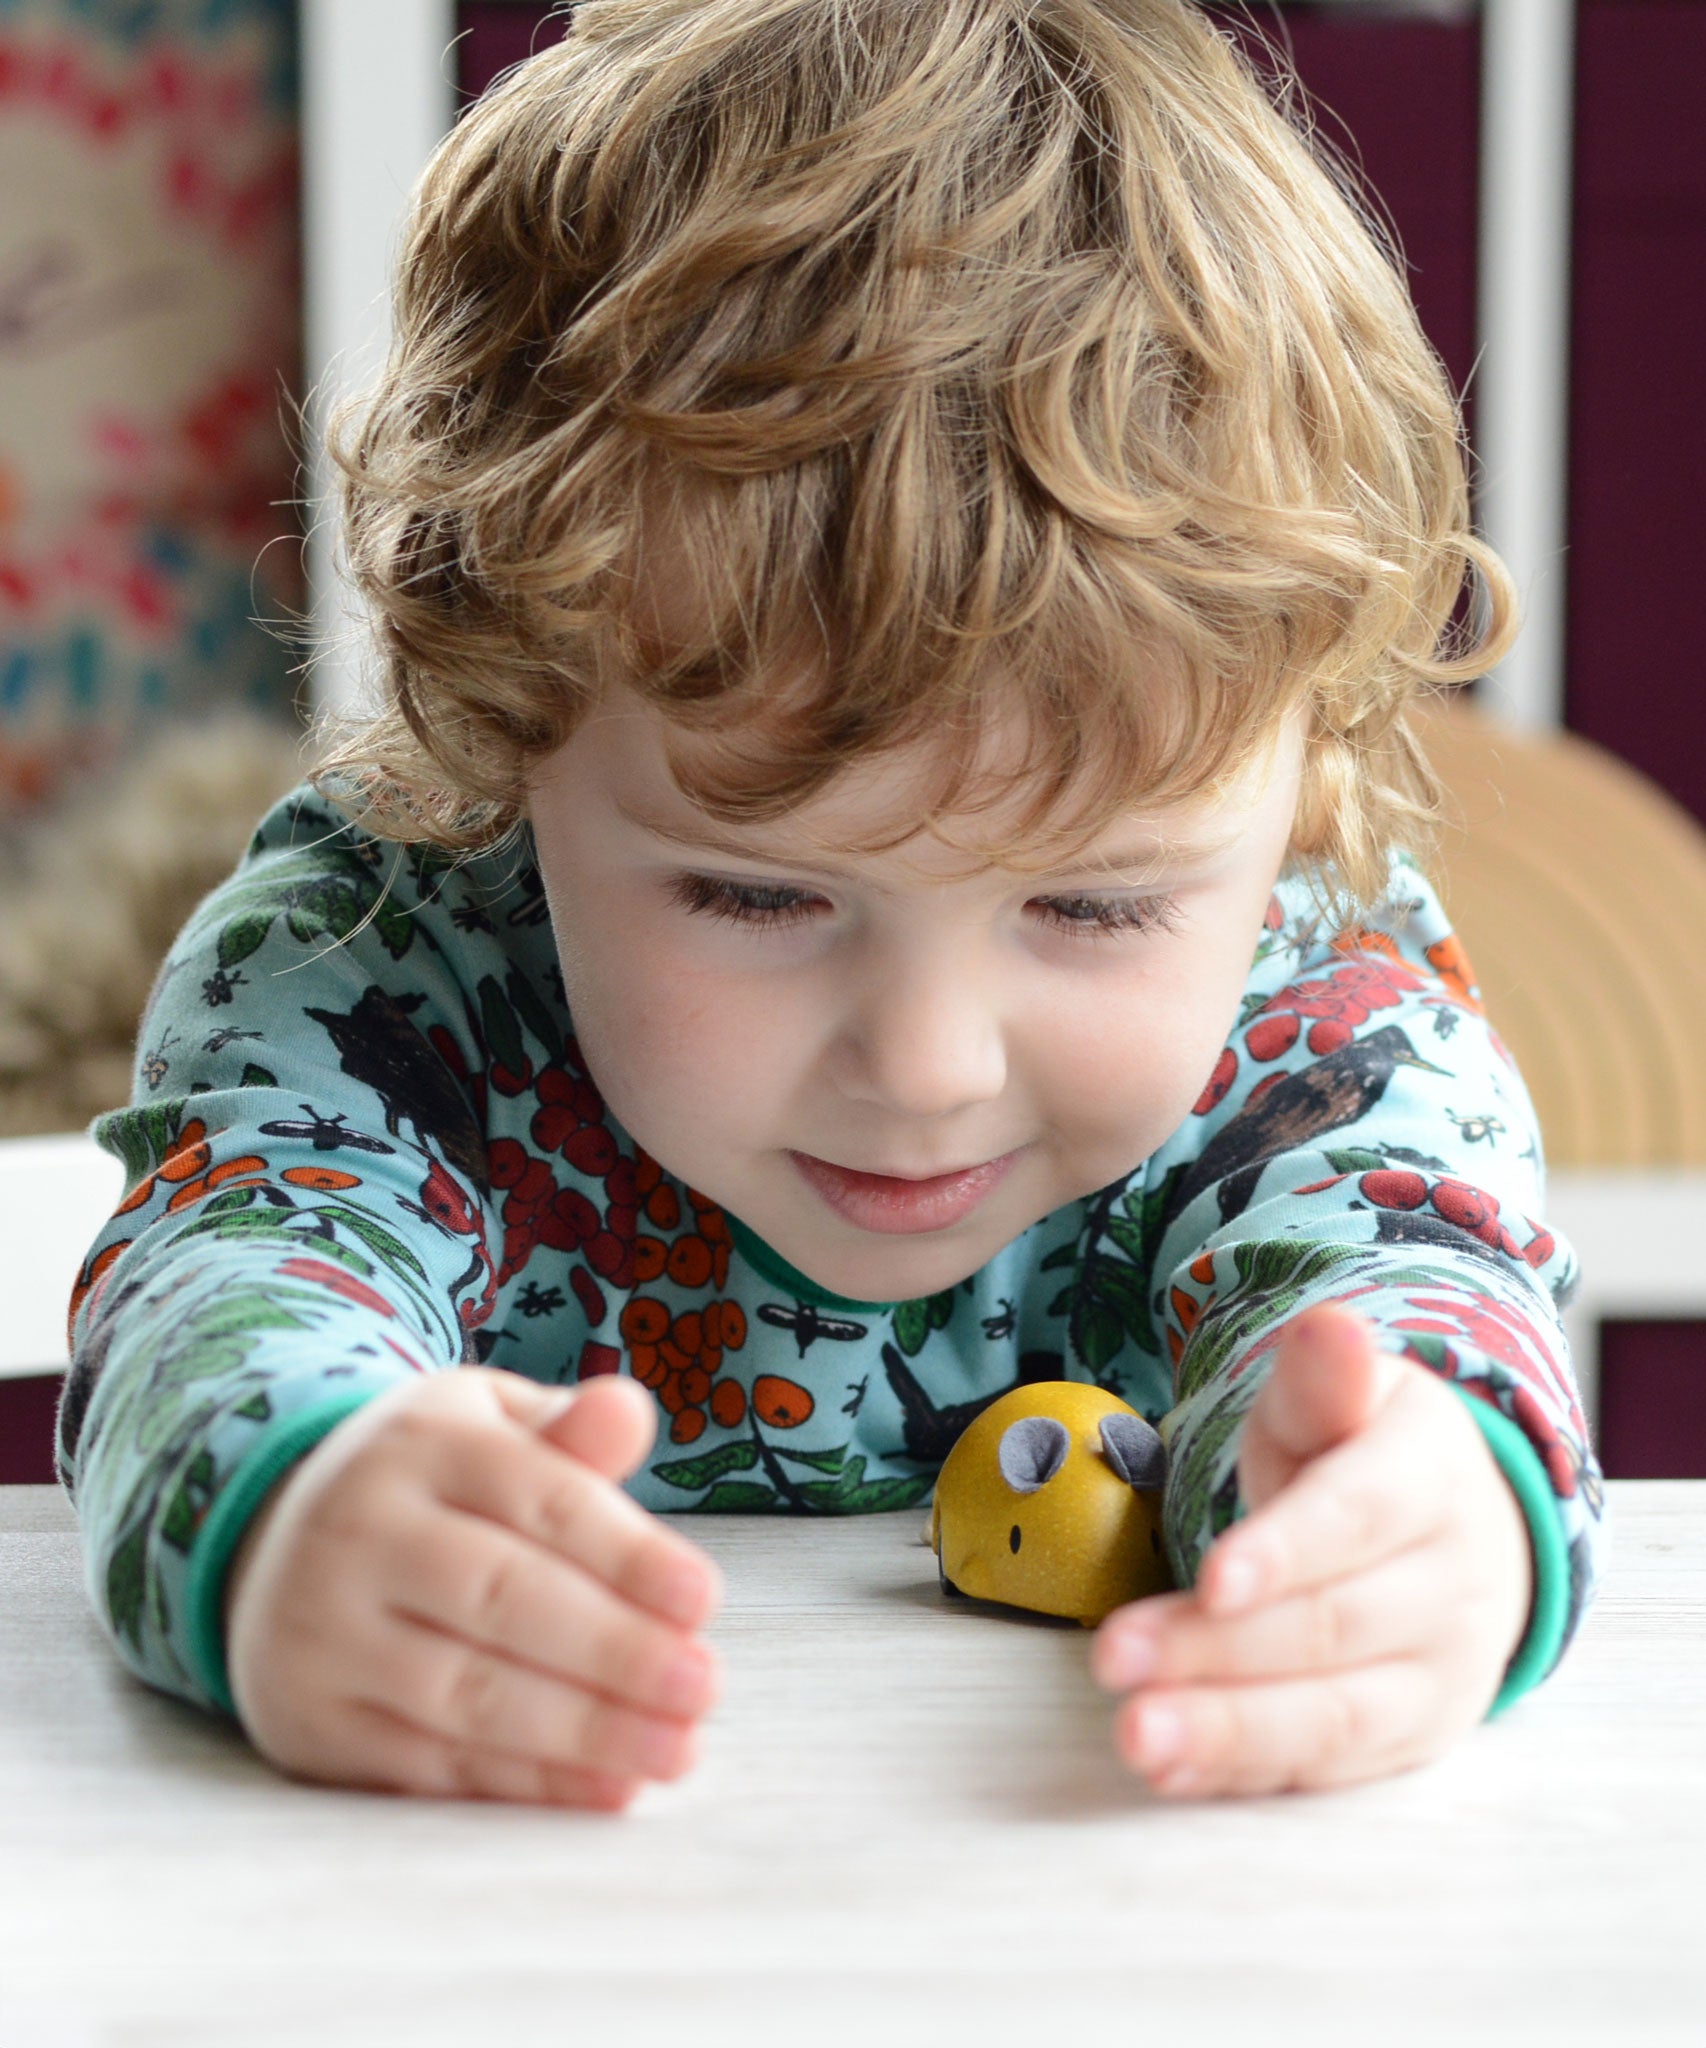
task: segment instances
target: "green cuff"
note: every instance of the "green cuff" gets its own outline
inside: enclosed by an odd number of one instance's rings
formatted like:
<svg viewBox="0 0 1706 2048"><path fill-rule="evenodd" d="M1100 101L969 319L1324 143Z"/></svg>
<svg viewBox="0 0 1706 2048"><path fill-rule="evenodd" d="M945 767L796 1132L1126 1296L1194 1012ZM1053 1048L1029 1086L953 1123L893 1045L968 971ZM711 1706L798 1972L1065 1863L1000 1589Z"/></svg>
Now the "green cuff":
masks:
<svg viewBox="0 0 1706 2048"><path fill-rule="evenodd" d="M893 1303L865 1302L837 1295L825 1289L787 1261L766 1242L726 1209L724 1215L736 1251L764 1280L814 1307L874 1312L893 1307Z"/></svg>
<svg viewBox="0 0 1706 2048"><path fill-rule="evenodd" d="M372 1387L323 1400L282 1420L276 1428L264 1432L218 1494L194 1538L187 1561L185 1597L192 1673L217 1704L235 1717L236 1711L226 1668L222 1605L230 1565L245 1531L269 1489L288 1468L307 1453L341 1421L381 1391Z"/></svg>
<svg viewBox="0 0 1706 2048"><path fill-rule="evenodd" d="M1556 1500L1538 1453L1518 1425L1458 1383L1446 1381L1463 1399L1521 1507L1529 1530L1533 1555L1534 1591L1527 1629L1505 1672L1501 1687L1486 1716L1493 1719L1541 1681L1557 1660L1563 1647L1569 1601L1570 1565Z"/></svg>

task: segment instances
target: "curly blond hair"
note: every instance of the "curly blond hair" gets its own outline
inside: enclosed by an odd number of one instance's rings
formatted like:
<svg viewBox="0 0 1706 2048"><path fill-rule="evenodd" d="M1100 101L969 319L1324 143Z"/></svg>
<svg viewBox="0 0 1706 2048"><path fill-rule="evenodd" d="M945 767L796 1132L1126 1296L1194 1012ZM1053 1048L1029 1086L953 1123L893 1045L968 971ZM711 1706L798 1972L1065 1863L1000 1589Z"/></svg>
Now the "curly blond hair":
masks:
<svg viewBox="0 0 1706 2048"><path fill-rule="evenodd" d="M377 388L333 423L349 572L373 620L387 708L340 740L319 774L388 836L464 849L495 844L525 815L529 775L606 689L626 685L683 729L726 736L682 774L684 793L722 820L768 820L806 801L851 760L930 739L942 763L933 803L946 813L1024 794L1023 833L1097 832L1121 810L1224 788L1298 711L1308 735L1293 858L1360 905L1383 892L1391 847L1423 851L1438 793L1405 714L1416 693L1484 673L1516 632L1509 575L1472 530L1456 397L1420 328L1394 251L1346 173L1310 139L1292 81L1262 81L1227 34L1179 0L583 0L564 39L512 70L460 119L421 179L396 275L394 345ZM660 636L646 571L667 561L699 594L685 627ZM974 741L996 716L1016 713L1027 735L1021 762L996 775Z"/></svg>

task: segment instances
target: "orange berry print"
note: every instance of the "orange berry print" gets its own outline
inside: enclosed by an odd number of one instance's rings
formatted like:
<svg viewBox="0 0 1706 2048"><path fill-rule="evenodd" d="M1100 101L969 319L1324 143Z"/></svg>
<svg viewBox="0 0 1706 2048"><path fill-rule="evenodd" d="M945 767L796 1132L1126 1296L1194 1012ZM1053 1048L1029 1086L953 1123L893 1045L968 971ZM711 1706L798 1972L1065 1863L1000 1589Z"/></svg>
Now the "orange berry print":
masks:
<svg viewBox="0 0 1706 2048"><path fill-rule="evenodd" d="M691 1235L677 1238L668 1250L667 1270L671 1280L682 1287L695 1288L705 1285L712 1275L712 1250L701 1236Z"/></svg>
<svg viewBox="0 0 1706 2048"><path fill-rule="evenodd" d="M296 1167L283 1170L280 1177L284 1182L318 1191L342 1191L362 1185L358 1176L326 1167Z"/></svg>
<svg viewBox="0 0 1706 2048"><path fill-rule="evenodd" d="M267 1161L257 1156L247 1155L224 1162L206 1175L209 1187L222 1186L235 1176L242 1174L246 1175L265 1174Z"/></svg>
<svg viewBox="0 0 1706 2048"><path fill-rule="evenodd" d="M1395 940L1388 934L1357 926L1352 926L1335 933L1331 941L1334 950L1346 954L1378 952L1395 961L1400 961L1402 957Z"/></svg>
<svg viewBox="0 0 1706 2048"><path fill-rule="evenodd" d="M647 1387L655 1389L663 1383L667 1369L658 1355L656 1347L648 1344L636 1344L629 1347L629 1358L633 1376Z"/></svg>
<svg viewBox="0 0 1706 2048"><path fill-rule="evenodd" d="M668 1333L670 1326L669 1313L661 1302L649 1297L636 1297L625 1304L619 1320L620 1334L631 1344L657 1345Z"/></svg>
<svg viewBox="0 0 1706 2048"><path fill-rule="evenodd" d="M667 1184L660 1184L647 1195L643 1208L648 1219L661 1230L674 1230L680 1222L680 1204L674 1189Z"/></svg>
<svg viewBox="0 0 1706 2048"><path fill-rule="evenodd" d="M690 1355L699 1353L705 1341L704 1318L699 1311L690 1311L675 1317L671 1332L672 1341L683 1352Z"/></svg>
<svg viewBox="0 0 1706 2048"><path fill-rule="evenodd" d="M1484 1006L1478 997L1475 972L1465 949L1457 935L1453 935L1427 948L1425 957L1448 988L1456 1001L1476 1014L1484 1014Z"/></svg>
<svg viewBox="0 0 1706 2048"><path fill-rule="evenodd" d="M136 1187L119 1205L114 1214L119 1215L129 1213L144 1205L153 1192L158 1182L158 1173L150 1173Z"/></svg>
<svg viewBox="0 0 1706 2048"><path fill-rule="evenodd" d="M746 1392L737 1380L719 1380L714 1385L710 1399L710 1410L713 1419L724 1428L735 1428L743 1419L746 1409Z"/></svg>
<svg viewBox="0 0 1706 2048"><path fill-rule="evenodd" d="M205 1124L199 1118L185 1125L172 1149L158 1169L160 1177L170 1182L179 1182L196 1177L207 1168L211 1155L204 1141L207 1135Z"/></svg>
<svg viewBox="0 0 1706 2048"><path fill-rule="evenodd" d="M809 1419L815 1408L814 1396L799 1384L778 1375L762 1374L755 1380L752 1391L752 1406L763 1423L772 1428L787 1429L799 1426Z"/></svg>
<svg viewBox="0 0 1706 2048"><path fill-rule="evenodd" d="M643 1284L653 1282L664 1272L666 1261L666 1249L661 1240L648 1235L640 1235L634 1241L634 1266L636 1283Z"/></svg>
<svg viewBox="0 0 1706 2048"><path fill-rule="evenodd" d="M1194 1329L1200 1314L1199 1306L1192 1297L1175 1287L1170 1296L1171 1305L1181 1327L1187 1335Z"/></svg>
<svg viewBox="0 0 1706 2048"><path fill-rule="evenodd" d="M71 1332L78 1314L88 1296L120 1255L130 1247L132 1240L126 1240L108 1246L100 1252L79 1279L71 1295L67 1320L67 1349L73 1349Z"/></svg>
<svg viewBox="0 0 1706 2048"><path fill-rule="evenodd" d="M672 1442L679 1444L689 1444L697 1440L707 1426L704 1411L696 1407L689 1406L683 1408L673 1417L670 1432Z"/></svg>

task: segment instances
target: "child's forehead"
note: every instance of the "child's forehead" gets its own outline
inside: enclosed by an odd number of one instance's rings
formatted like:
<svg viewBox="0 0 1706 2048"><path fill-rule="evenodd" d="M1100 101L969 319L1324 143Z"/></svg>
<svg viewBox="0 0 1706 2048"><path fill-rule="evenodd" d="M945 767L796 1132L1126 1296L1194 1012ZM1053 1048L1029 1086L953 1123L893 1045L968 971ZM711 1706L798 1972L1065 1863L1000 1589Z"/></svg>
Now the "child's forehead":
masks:
<svg viewBox="0 0 1706 2048"><path fill-rule="evenodd" d="M742 751L770 756L787 746L786 733L694 731L625 691L602 715L612 798L623 817L666 840L739 858L779 857L826 868L872 860L929 878L952 879L997 868L1057 871L1104 868L1136 881L1212 861L1247 836L1256 810L1276 779L1295 779L1291 724L1262 756L1222 780L1111 806L1071 790L1059 797L1043 785L1027 720L1010 712L953 734L915 739L850 761L783 815L734 818L697 800L692 792L706 781L739 787Z"/></svg>

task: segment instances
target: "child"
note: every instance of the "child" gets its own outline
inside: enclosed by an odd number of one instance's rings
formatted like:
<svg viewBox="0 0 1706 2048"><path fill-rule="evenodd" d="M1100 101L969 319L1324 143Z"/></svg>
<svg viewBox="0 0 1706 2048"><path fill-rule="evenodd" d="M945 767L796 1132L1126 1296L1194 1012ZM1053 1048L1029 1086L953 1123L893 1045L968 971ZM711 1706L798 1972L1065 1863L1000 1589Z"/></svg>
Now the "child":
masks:
<svg viewBox="0 0 1706 2048"><path fill-rule="evenodd" d="M1341 1784L1417 1764L1554 1666L1589 1593L1600 1498L1556 1314L1573 1261L1542 1224L1534 1117L1413 850L1435 794L1405 718L1414 691L1490 667L1514 631L1507 577L1469 531L1456 410L1391 261L1212 25L1169 0L588 0L566 33L469 111L425 175L400 263L394 352L376 396L339 435L350 565L376 619L387 707L273 814L168 959L140 1031L135 1104L98 1125L130 1188L82 1273L59 1441L102 1624L150 1684L231 1711L280 1768L322 1781L610 1807L687 1768L715 1689L715 1568L655 1510L854 1512L916 1506L969 1417L1019 1381L1094 1379L1163 1425L1174 1594L1114 1613L1091 1642L1121 1754L1164 1794ZM1451 624L1471 569L1483 598L1478 639Z"/></svg>

